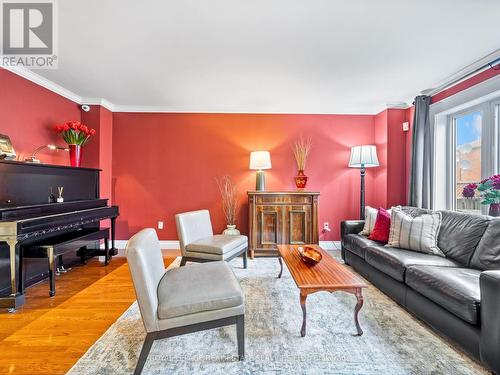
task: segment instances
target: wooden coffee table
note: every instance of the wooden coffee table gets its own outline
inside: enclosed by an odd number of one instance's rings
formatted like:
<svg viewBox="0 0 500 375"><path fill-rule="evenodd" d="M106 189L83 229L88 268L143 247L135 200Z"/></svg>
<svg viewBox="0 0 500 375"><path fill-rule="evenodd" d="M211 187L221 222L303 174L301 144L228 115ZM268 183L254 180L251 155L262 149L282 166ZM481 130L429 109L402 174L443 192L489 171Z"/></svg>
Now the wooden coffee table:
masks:
<svg viewBox="0 0 500 375"><path fill-rule="evenodd" d="M281 268L278 278L281 278L283 270L283 259L295 282L300 291L300 303L303 314L303 319L301 331L302 338L306 335L306 300L308 295L313 293L322 291L333 292L341 291L353 294L357 297L357 303L354 310L354 320L357 330L357 335L360 337L363 333L359 323L358 316L359 312L363 305L362 288L368 287L365 283L345 266L341 264L325 251L317 245L299 245L313 247L322 253L322 258L321 262L313 266L307 264L303 262L298 251L298 245L278 245L279 257L279 261Z"/></svg>

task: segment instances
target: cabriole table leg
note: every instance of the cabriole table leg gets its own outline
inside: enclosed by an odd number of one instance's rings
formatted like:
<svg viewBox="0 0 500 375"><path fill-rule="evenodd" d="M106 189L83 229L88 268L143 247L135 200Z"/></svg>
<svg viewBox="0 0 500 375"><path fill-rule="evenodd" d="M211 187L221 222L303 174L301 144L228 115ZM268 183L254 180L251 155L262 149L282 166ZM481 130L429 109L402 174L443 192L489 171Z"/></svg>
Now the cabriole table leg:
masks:
<svg viewBox="0 0 500 375"><path fill-rule="evenodd" d="M358 318L359 311L360 311L363 305L363 298L361 289L360 288L356 290L357 305L356 303L354 314L354 318L357 331L357 336L361 336L363 333L363 331L360 326Z"/></svg>
<svg viewBox="0 0 500 375"><path fill-rule="evenodd" d="M302 309L303 315L303 320L301 330L301 337L305 337L306 333L306 316L307 318L306 311L306 304L307 294L301 292L300 295L300 304Z"/></svg>

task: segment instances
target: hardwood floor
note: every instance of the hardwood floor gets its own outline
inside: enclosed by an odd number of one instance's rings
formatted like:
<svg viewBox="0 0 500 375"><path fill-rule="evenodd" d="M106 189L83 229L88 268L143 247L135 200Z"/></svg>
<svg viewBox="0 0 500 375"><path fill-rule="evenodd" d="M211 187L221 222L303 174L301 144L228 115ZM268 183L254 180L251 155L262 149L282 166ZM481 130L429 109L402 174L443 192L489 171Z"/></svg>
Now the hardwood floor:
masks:
<svg viewBox="0 0 500 375"><path fill-rule="evenodd" d="M14 313L10 314L0 309L0 338L1 342L0 359L0 374L65 374L88 349L129 306L135 299L134 291L125 257L117 255L106 268L96 259L92 260L85 266L78 266L66 274L58 277L56 282L57 292L56 297L48 298L48 285L47 280L26 290L26 303ZM179 255L179 251L164 251L165 266L167 266Z"/></svg>

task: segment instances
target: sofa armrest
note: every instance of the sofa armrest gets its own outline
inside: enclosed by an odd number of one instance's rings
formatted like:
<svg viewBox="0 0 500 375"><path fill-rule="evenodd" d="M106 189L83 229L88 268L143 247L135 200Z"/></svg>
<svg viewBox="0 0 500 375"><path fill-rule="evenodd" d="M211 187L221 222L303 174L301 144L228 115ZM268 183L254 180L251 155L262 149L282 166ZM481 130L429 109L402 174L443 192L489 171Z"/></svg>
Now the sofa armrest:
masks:
<svg viewBox="0 0 500 375"><path fill-rule="evenodd" d="M341 221L341 238L342 239L348 234L356 234L362 231L364 226L364 220L349 220L345 221Z"/></svg>
<svg viewBox="0 0 500 375"><path fill-rule="evenodd" d="M341 224L341 256L344 261L346 261L345 260L344 237L349 234L356 234L362 231L362 230L364 226L364 220L348 220L346 221L342 221Z"/></svg>
<svg viewBox="0 0 500 375"><path fill-rule="evenodd" d="M485 271L480 274L480 284L481 304L480 308L481 316L481 329L480 352L481 360L497 374L500 374L500 286L500 269L493 271Z"/></svg>

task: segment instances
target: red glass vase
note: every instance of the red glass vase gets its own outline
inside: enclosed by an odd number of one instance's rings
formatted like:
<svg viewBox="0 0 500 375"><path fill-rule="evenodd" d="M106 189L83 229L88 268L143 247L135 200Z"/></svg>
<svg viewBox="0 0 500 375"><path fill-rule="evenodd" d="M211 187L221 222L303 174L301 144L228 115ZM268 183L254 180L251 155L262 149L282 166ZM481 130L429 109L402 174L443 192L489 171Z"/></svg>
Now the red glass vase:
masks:
<svg viewBox="0 0 500 375"><path fill-rule="evenodd" d="M81 165L82 149L82 145L71 144L67 146L69 147L70 162L71 167L80 167Z"/></svg>
<svg viewBox="0 0 500 375"><path fill-rule="evenodd" d="M297 175L295 178L295 183L298 190L304 190L306 186L308 178L304 173L303 170L299 170Z"/></svg>

